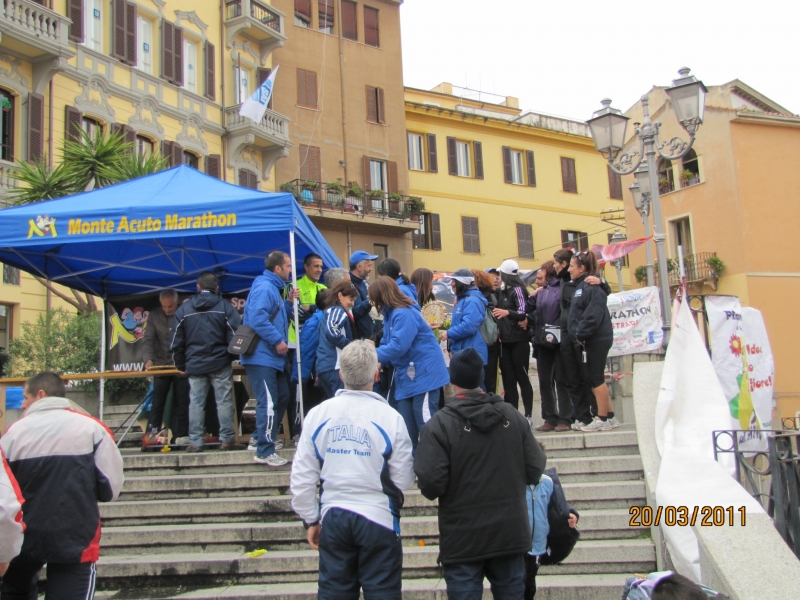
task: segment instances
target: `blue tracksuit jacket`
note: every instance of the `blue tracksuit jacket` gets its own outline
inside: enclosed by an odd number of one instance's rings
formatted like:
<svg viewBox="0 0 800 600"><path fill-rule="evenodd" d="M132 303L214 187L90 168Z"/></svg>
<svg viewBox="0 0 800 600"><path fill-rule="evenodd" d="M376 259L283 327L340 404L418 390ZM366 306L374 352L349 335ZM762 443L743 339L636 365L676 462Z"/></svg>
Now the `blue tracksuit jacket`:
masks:
<svg viewBox="0 0 800 600"><path fill-rule="evenodd" d="M315 370L319 341L319 325L322 321L323 311L316 310L306 321L301 330L299 342L302 362L302 380L307 381L311 379L316 371ZM297 362L293 361L292 382L298 382L297 371Z"/></svg>
<svg viewBox="0 0 800 600"><path fill-rule="evenodd" d="M447 333L451 344L451 352L455 353L466 348L472 347L480 354L485 365L488 361L488 348L479 331L480 327L483 322L488 302L480 291L473 287L459 297L453 312L451 325Z"/></svg>
<svg viewBox="0 0 800 600"><path fill-rule="evenodd" d="M319 327L319 344L317 350L317 374L335 370L338 356L337 349L342 350L353 340L353 336L350 317L342 307L337 305L330 307L323 312Z"/></svg>
<svg viewBox="0 0 800 600"><path fill-rule="evenodd" d="M268 367L283 371L286 366L286 356L278 354L274 346L282 341L288 343L288 330L289 316L292 309L292 302L282 300L281 295L287 283L271 271L265 270L262 275L256 278L250 291L245 306L243 322L255 330L259 338L256 350L252 355L241 355L241 364L246 365L255 365Z"/></svg>

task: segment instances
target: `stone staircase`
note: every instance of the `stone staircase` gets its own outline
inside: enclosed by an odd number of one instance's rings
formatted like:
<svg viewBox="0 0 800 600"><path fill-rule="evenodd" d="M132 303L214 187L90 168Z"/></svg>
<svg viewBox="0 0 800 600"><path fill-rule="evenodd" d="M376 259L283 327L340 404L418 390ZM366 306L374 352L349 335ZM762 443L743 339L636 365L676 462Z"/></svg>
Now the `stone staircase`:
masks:
<svg viewBox="0 0 800 600"><path fill-rule="evenodd" d="M143 432L136 420L140 411L133 412L138 407L135 405L105 405L104 410L103 421L115 434L116 441L119 443L121 438L120 448L137 448L141 447ZM131 427L127 434L122 438L129 423Z"/></svg>
<svg viewBox="0 0 800 600"><path fill-rule="evenodd" d="M97 570L98 598L138 600L157 598L252 600L257 598L300 600L316 598L318 554L307 547L303 526L291 510L289 490L290 464L278 470L254 464L250 452L143 453L130 449L124 451L126 481L118 501L100 506L103 523L101 558ZM546 600L609 600L618 598L626 575L655 570L655 550L647 529L629 528L629 506L645 504L645 490L635 431L628 425L612 432L537 435L547 450L548 466L556 466L569 501L581 512L582 539L564 564L540 570L538 598ZM407 491L401 522L404 551L404 599L446 599L445 585L437 565L438 545L437 507L414 489ZM255 559L247 556L247 552L259 549L268 551ZM279 453L291 461L295 450L286 448Z"/></svg>

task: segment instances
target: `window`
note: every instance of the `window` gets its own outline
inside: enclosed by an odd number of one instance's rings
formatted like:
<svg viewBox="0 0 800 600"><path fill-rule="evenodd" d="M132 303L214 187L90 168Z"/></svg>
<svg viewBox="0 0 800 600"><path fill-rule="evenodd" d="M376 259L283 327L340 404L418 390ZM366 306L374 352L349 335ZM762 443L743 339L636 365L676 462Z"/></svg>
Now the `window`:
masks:
<svg viewBox="0 0 800 600"><path fill-rule="evenodd" d="M364 17L365 43L370 46L379 47L380 45L379 32L379 10L364 5Z"/></svg>
<svg viewBox="0 0 800 600"><path fill-rule="evenodd" d="M310 181L321 182L321 152L319 147L304 145L300 145L299 149L300 155L300 179Z"/></svg>
<svg viewBox="0 0 800 600"><path fill-rule="evenodd" d="M622 185L621 176L617 173L609 166L607 167L608 171L609 187L610 198L615 199L622 200L623 198Z"/></svg>
<svg viewBox="0 0 800 600"><path fill-rule="evenodd" d="M3 264L3 283L7 285L20 285L20 269L7 265Z"/></svg>
<svg viewBox="0 0 800 600"><path fill-rule="evenodd" d="M470 143L456 140L457 175L464 177L471 177Z"/></svg>
<svg viewBox="0 0 800 600"><path fill-rule="evenodd" d="M86 0L86 6L84 10L84 31L85 45L93 50L99 52L103 52L102 43L103 22L102 17L103 0Z"/></svg>
<svg viewBox="0 0 800 600"><path fill-rule="evenodd" d="M388 256L388 245L384 244L373 244L373 254L378 257L374 262L375 271L377 272L380 265Z"/></svg>
<svg viewBox="0 0 800 600"><path fill-rule="evenodd" d="M674 177L672 165L671 161L662 158L659 160L658 167L658 177L659 193L663 194L671 192L675 190Z"/></svg>
<svg viewBox="0 0 800 600"><path fill-rule="evenodd" d="M183 164L190 167L195 169L199 169L199 160L198 156L188 151L183 151Z"/></svg>
<svg viewBox="0 0 800 600"><path fill-rule="evenodd" d="M450 175L466 177L474 177L477 179L483 179L482 144L476 140L471 142L459 140L453 137L447 137L448 164L448 170ZM474 152L474 163L472 155Z"/></svg>
<svg viewBox="0 0 800 600"><path fill-rule="evenodd" d="M524 185L523 166L523 156L521 151L511 150L510 152L511 174L511 183L519 185Z"/></svg>
<svg viewBox="0 0 800 600"><path fill-rule="evenodd" d="M84 43L84 28L86 20L83 0L68 0L66 3L66 15L72 22L69 27L68 36L71 41L78 43ZM44 5L44 1L42 0L38 3Z"/></svg>
<svg viewBox="0 0 800 600"><path fill-rule="evenodd" d="M86 132L91 139L94 139L97 134L102 132L102 127L100 123L96 120L90 117L84 116L81 122L82 129Z"/></svg>
<svg viewBox="0 0 800 600"><path fill-rule="evenodd" d="M380 190L387 191L388 189L386 161L370 159L370 190Z"/></svg>
<svg viewBox="0 0 800 600"><path fill-rule="evenodd" d="M0 159L11 162L15 161L14 160L14 97L7 91L0 89Z"/></svg>
<svg viewBox="0 0 800 600"><path fill-rule="evenodd" d="M184 88L193 93L198 93L198 43L184 38L184 59L183 63L184 73L183 78L184 84Z"/></svg>
<svg viewBox="0 0 800 600"><path fill-rule="evenodd" d="M372 123L385 124L384 97L383 89L370 86L366 86L367 121Z"/></svg>
<svg viewBox="0 0 800 600"><path fill-rule="evenodd" d="M137 64L137 68L148 74L153 74L153 22L148 19L138 16L137 21L138 43Z"/></svg>
<svg viewBox="0 0 800 600"><path fill-rule="evenodd" d="M689 216L669 222L672 236L672 251L674 256L678 256L678 246L682 247L682 252L685 257L692 256L694 252L690 219Z"/></svg>
<svg viewBox="0 0 800 600"><path fill-rule="evenodd" d="M413 170L424 171L425 169L425 159L424 161L425 152L424 143L422 134L407 132L408 141L409 169Z"/></svg>
<svg viewBox="0 0 800 600"><path fill-rule="evenodd" d="M258 175L254 172L247 169L239 169L238 175L239 181L239 186L255 190L259 189Z"/></svg>
<svg viewBox="0 0 800 600"><path fill-rule="evenodd" d="M169 160L168 166L171 167L179 166L184 164L184 151L182 146L178 143L165 140L161 142L161 148L160 152L162 156L167 157Z"/></svg>
<svg viewBox="0 0 800 600"><path fill-rule="evenodd" d="M413 244L414 249L442 250L441 240L440 221L439 214L431 213L420 213L419 218L419 229L412 234Z"/></svg>
<svg viewBox="0 0 800 600"><path fill-rule="evenodd" d="M588 250L588 234L584 232L565 230L561 230L562 248L571 248L576 251L583 251Z"/></svg>
<svg viewBox="0 0 800 600"><path fill-rule="evenodd" d="M319 31L329 34L334 34L334 0L319 0L318 4L319 22L318 27Z"/></svg>
<svg viewBox="0 0 800 600"><path fill-rule="evenodd" d="M523 224L518 223L516 224L518 247L518 258L526 258L533 259L534 255L532 233L532 225L528 224Z"/></svg>
<svg viewBox="0 0 800 600"><path fill-rule="evenodd" d="M515 150L508 147L503 147L502 152L504 175L504 182L517 185L526 185L526 177L528 186L536 186L534 155L532 151Z"/></svg>
<svg viewBox="0 0 800 600"><path fill-rule="evenodd" d="M680 176L681 188L683 188L695 185L700 182L698 157L694 149L692 149L682 158L682 170Z"/></svg>
<svg viewBox="0 0 800 600"><path fill-rule="evenodd" d="M317 86L317 73L301 69L297 69L297 102L298 106L316 109L318 106L317 101L318 97Z"/></svg>
<svg viewBox="0 0 800 600"><path fill-rule="evenodd" d="M561 157L562 183L562 188L564 192L577 193L577 185L575 165L575 160L571 158Z"/></svg>
<svg viewBox="0 0 800 600"><path fill-rule="evenodd" d="M294 0L295 25L307 28L310 28L311 22L311 0Z"/></svg>
<svg viewBox="0 0 800 600"><path fill-rule="evenodd" d="M154 145L152 141L148 138L143 136L136 136L135 147L136 154L144 157L148 157L153 154L154 149Z"/></svg>
<svg viewBox="0 0 800 600"><path fill-rule="evenodd" d="M475 254L480 254L480 245L478 223L478 219L473 217L462 217L462 227L463 249L464 253Z"/></svg>
<svg viewBox="0 0 800 600"><path fill-rule="evenodd" d="M357 11L356 7L356 3L350 0L342 0L341 3L342 16L341 14L342 24L342 34L345 39L357 41L358 37Z"/></svg>
<svg viewBox="0 0 800 600"><path fill-rule="evenodd" d="M251 95L251 90L250 79L251 73L249 69L240 65L236 65L234 68L235 86L235 92L236 96L235 101L238 105L242 103Z"/></svg>

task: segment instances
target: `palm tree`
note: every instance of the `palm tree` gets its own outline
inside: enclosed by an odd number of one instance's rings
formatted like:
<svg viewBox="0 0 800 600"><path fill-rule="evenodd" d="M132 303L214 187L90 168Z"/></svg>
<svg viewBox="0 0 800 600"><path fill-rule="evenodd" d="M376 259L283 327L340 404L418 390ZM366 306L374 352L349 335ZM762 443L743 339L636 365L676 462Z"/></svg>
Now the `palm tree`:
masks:
<svg viewBox="0 0 800 600"><path fill-rule="evenodd" d="M98 130L93 138L80 129L81 138L76 141L65 140L60 152L61 163L51 169L43 159L34 163L19 162L13 176L22 186L9 191L7 195L10 205L23 205L70 195L75 193L97 189L157 172L168 166L168 158L155 153L145 157L133 152L133 144L126 142L121 134L107 134ZM88 314L97 310L94 296L71 290L73 297L67 295L47 280L34 276L42 285L83 314Z"/></svg>

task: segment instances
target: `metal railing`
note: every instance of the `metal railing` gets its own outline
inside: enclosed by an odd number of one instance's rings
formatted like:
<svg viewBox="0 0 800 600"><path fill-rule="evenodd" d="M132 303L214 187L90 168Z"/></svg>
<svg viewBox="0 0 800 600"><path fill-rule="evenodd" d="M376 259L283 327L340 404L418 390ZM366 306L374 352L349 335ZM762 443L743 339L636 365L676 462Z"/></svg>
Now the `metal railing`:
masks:
<svg viewBox="0 0 800 600"><path fill-rule="evenodd" d="M680 185L681 189L689 187L696 185L700 183L700 179L699 174L695 174L692 178L686 179L681 178Z"/></svg>
<svg viewBox="0 0 800 600"><path fill-rule="evenodd" d="M341 186L299 179L295 179L281 186L281 191L287 191L293 194L299 204L305 206L314 205L322 209L337 210L344 212L398 219L406 219L417 220L420 212L415 201L406 196L398 194L391 194L381 191L367 191L353 190L351 186Z"/></svg>
<svg viewBox="0 0 800 600"><path fill-rule="evenodd" d="M269 109L267 109L261 121L257 124L247 117L242 116L238 113L242 104L238 104L226 108L226 123L229 130L250 125L254 125L262 129L272 137L284 138L288 140L288 118Z"/></svg>
<svg viewBox="0 0 800 600"><path fill-rule="evenodd" d="M68 33L69 19L51 10L32 0L3 0L0 12L0 20L17 28L28 31L32 37L44 39L57 44L66 45L68 41Z"/></svg>
<svg viewBox="0 0 800 600"><path fill-rule="evenodd" d="M708 263L708 259L716 257L716 252L705 252L684 256L684 266L687 283L714 282L718 279L718 275L714 271ZM668 263L668 272L669 286L674 287L679 285L681 280L679 264L677 259L667 259ZM659 279L659 274L657 270L654 274L657 286Z"/></svg>
<svg viewBox="0 0 800 600"><path fill-rule="evenodd" d="M267 5L256 0L232 0L225 3L225 19L230 20L241 16L246 9L243 10L243 3L249 3L250 7L249 12L249 16L264 25L277 32L281 32L281 16Z"/></svg>
<svg viewBox="0 0 800 600"><path fill-rule="evenodd" d="M735 478L740 485L763 506L781 536L796 556L800 559L800 433L797 429L798 419L783 419L783 429L754 431L736 430L713 431L714 455L717 461L722 454L733 454L735 461ZM767 450L755 451L739 447L754 436L766 436Z"/></svg>

